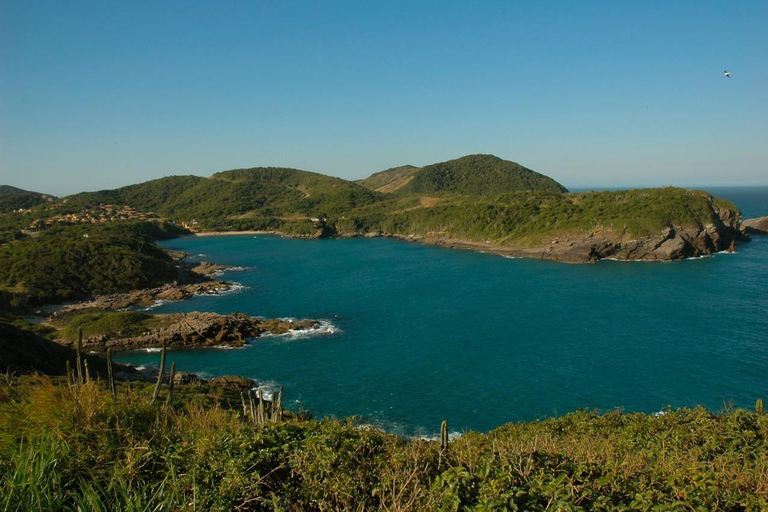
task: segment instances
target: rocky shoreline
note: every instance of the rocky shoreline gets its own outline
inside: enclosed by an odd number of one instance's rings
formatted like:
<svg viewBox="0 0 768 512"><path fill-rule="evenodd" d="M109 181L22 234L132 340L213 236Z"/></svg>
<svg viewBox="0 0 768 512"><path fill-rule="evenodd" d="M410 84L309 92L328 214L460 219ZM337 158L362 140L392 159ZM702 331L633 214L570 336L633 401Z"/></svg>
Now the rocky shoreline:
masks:
<svg viewBox="0 0 768 512"><path fill-rule="evenodd" d="M111 348L113 352L139 349L158 348L164 345L171 349L187 349L211 347L226 347L231 348L244 346L248 340L268 334L280 335L295 331L308 331L320 329L320 322L316 320L306 320L266 319L239 314L224 315L213 313L191 312L193 313L164 314L152 315L162 326L137 336L124 336L120 331L96 336L83 338L83 351L102 353ZM60 344L74 348L76 342L60 340Z"/></svg>
<svg viewBox="0 0 768 512"><path fill-rule="evenodd" d="M606 228L595 229L589 232L555 236L548 242L530 246L502 245L488 241L484 242L449 237L443 232L432 232L425 234L402 234L379 232L338 234L337 237L362 237L366 238L385 237L443 247L478 251L518 258L540 259L571 263L592 263L602 259L612 259L626 261L670 261L688 259L721 252L734 252L737 243L748 242L751 234L768 233L768 217L741 222L740 216L730 210L722 209L715 212L713 222L704 226L687 226L670 224L654 236L635 238L628 237L625 233ZM324 238L320 235L293 235L276 231L264 231L244 232L240 231L229 234L268 234L292 238ZM195 236L224 235L228 232L200 233Z"/></svg>
<svg viewBox="0 0 768 512"><path fill-rule="evenodd" d="M763 217L755 218L744 220L742 223L742 228L745 233L751 235L768 235L768 215Z"/></svg>

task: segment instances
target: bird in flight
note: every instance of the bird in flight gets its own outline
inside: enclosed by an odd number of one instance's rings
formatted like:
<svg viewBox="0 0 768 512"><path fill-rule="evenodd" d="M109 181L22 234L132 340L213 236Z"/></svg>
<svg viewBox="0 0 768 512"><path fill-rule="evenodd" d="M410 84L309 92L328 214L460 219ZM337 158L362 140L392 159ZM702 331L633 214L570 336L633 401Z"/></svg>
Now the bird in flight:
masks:
<svg viewBox="0 0 768 512"><path fill-rule="evenodd" d="M726 78L730 78L730 72L726 70L724 71L724 75Z"/></svg>

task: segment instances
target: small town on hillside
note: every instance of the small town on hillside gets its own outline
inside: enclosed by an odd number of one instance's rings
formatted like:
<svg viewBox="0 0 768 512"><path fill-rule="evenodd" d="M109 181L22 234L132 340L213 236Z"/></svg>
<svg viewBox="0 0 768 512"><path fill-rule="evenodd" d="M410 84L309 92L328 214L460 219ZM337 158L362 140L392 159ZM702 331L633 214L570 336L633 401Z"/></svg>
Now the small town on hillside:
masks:
<svg viewBox="0 0 768 512"><path fill-rule="evenodd" d="M155 221L162 220L153 212L140 212L129 206L100 205L94 208L75 213L58 214L45 218L38 218L32 221L28 226L28 230L35 232L46 228L58 223L71 225L76 224L98 224L126 220L138 220ZM67 200L55 206L53 207L61 207Z"/></svg>

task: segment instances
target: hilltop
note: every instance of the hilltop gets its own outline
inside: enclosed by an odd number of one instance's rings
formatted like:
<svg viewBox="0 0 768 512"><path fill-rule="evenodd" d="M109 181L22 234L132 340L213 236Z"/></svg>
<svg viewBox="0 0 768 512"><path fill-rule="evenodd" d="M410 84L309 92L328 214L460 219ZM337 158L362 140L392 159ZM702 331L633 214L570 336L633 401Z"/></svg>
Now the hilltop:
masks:
<svg viewBox="0 0 768 512"><path fill-rule="evenodd" d="M49 205L39 205L28 214L14 213L0 217L0 240L16 240L24 228L35 230L62 223L77 224L131 219L157 222L161 219L194 231L264 231L299 237L366 236L393 236L415 241L497 252L518 256L576 262L594 261L608 256L621 259L678 259L730 249L734 242L749 239L740 232L740 214L736 206L703 192L672 188L572 194L554 179L493 155L470 155L420 168L408 165L385 170L357 182L297 169L274 167L259 167L221 171L207 178L192 176L172 176L112 190L76 194Z"/></svg>
<svg viewBox="0 0 768 512"><path fill-rule="evenodd" d="M378 194L349 181L312 172L286 168L258 167L219 172L208 178L193 176L173 176L112 190L82 193L68 198L67 209L74 210L98 204L128 205L144 211L151 210L168 219L204 228L229 230L242 229L283 229L288 232L315 231L312 219L344 211L379 200Z"/></svg>
<svg viewBox="0 0 768 512"><path fill-rule="evenodd" d="M55 196L25 190L8 185L0 185L0 214L20 210L26 210L49 200L53 200Z"/></svg>
<svg viewBox="0 0 768 512"><path fill-rule="evenodd" d="M388 169L373 174L367 178L355 181L359 184L374 191L385 193L392 193L397 191L410 182L415 174L422 170L422 168L408 165Z"/></svg>
<svg viewBox="0 0 768 512"><path fill-rule="evenodd" d="M454 160L433 164L420 168L409 166L398 167L377 173L358 183L379 192L405 194L425 194L444 191L465 195L486 196L521 191L567 192L566 188L551 178L515 163L492 155L477 154L465 156Z"/></svg>

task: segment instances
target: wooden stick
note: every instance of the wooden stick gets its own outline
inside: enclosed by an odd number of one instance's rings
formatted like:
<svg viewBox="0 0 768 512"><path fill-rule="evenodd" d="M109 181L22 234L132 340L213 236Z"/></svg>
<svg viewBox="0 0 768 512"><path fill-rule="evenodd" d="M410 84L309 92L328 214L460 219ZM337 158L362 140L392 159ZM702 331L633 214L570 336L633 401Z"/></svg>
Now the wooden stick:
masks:
<svg viewBox="0 0 768 512"><path fill-rule="evenodd" d="M166 358L166 343L164 340L161 352L161 361L157 380L156 385L150 404L152 404L157 399L162 382L164 374L164 369Z"/></svg>
<svg viewBox="0 0 768 512"><path fill-rule="evenodd" d="M78 334L78 339L76 347L76 351L77 355L76 359L77 373L77 379L79 384L83 383L82 358L82 329L79 329Z"/></svg>
<svg viewBox="0 0 768 512"><path fill-rule="evenodd" d="M112 356L111 347L107 351L107 358L108 380L108 384L113 398L116 397L116 389L113 371Z"/></svg>

